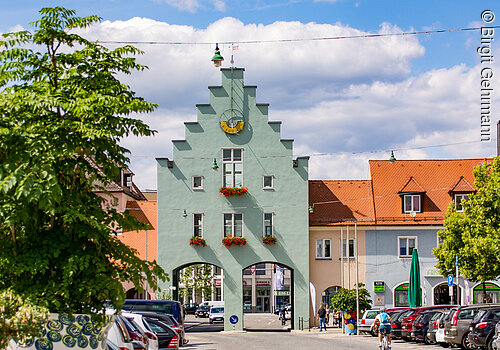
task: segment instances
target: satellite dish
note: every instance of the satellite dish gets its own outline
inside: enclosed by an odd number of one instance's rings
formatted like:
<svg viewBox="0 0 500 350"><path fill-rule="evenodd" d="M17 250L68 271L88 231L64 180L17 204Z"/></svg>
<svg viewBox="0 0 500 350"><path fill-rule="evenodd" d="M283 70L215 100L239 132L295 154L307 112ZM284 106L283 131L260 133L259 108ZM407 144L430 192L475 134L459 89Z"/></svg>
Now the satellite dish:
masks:
<svg viewBox="0 0 500 350"><path fill-rule="evenodd" d="M416 212L415 211L411 211L410 214L410 216L414 218L415 216L416 218Z"/></svg>

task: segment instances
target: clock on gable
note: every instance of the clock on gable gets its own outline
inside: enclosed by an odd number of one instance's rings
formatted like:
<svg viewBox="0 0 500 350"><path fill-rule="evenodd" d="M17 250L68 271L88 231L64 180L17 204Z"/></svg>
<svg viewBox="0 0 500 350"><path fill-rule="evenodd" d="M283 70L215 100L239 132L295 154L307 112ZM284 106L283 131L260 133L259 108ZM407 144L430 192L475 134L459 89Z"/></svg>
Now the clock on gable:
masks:
<svg viewBox="0 0 500 350"><path fill-rule="evenodd" d="M245 123L244 121L243 114L239 111L234 109L230 109L221 114L220 120L220 125L222 130L228 134L236 134L240 132L243 128Z"/></svg>

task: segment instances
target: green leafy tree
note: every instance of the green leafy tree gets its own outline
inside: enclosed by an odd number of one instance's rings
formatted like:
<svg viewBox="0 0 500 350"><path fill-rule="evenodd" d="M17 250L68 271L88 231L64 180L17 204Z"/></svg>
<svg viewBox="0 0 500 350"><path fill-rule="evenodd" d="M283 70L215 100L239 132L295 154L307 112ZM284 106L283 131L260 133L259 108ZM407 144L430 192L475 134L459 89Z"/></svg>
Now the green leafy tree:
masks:
<svg viewBox="0 0 500 350"><path fill-rule="evenodd" d="M437 232L442 242L433 252L438 261L437 265L442 275L455 274L455 257L458 253L460 273L465 277L473 281L482 283L485 296L485 281L494 280L500 275L500 158L496 157L490 164L486 162L475 167L473 171L475 179L474 186L478 192L469 196L471 200L462 202L463 212L457 212L453 201L449 206L445 215L444 222L445 229Z"/></svg>
<svg viewBox="0 0 500 350"><path fill-rule="evenodd" d="M66 313L90 313L102 310L104 301L109 299L112 306L120 308L125 296L121 281L132 281L140 291L146 279L149 285L156 287L158 278L163 280L168 277L159 265L139 259L136 252L110 234L113 229L133 230L146 228L126 212L121 214L108 202L96 194L95 190L105 191L105 186L118 177L120 168L128 165L127 150L119 145L119 140L128 135L147 136L155 132L130 114L153 111L156 106L135 95L133 91L117 79L117 75L145 69L131 56L142 53L131 45L110 50L95 42L91 42L72 32L89 26L101 19L95 16L77 17L74 11L58 7L40 9L41 19L32 23L34 30L5 34L0 42L0 291L10 288L24 299L53 312Z"/></svg>
<svg viewBox="0 0 500 350"><path fill-rule="evenodd" d="M350 289L341 288L332 298L331 302L334 309L343 311L350 310L356 310L356 288ZM371 308L371 302L370 295L368 291L363 283L358 283L358 288L359 308L360 312Z"/></svg>
<svg viewBox="0 0 500 350"><path fill-rule="evenodd" d="M186 301L192 296L191 292L194 290L195 295L201 298L203 296L209 296L211 292L211 283L213 275L212 272L212 266L208 264L195 264L187 267L183 269L180 273L179 280L180 284L184 285L180 292Z"/></svg>

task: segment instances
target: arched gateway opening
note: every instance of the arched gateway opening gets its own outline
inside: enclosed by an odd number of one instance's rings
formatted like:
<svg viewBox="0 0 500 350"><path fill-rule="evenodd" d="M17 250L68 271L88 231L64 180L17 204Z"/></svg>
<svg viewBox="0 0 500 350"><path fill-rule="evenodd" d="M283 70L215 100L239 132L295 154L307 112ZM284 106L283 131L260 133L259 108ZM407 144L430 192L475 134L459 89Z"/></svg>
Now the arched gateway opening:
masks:
<svg viewBox="0 0 500 350"><path fill-rule="evenodd" d="M246 330L291 330L293 322L293 270L281 264L270 262L263 262L246 267L242 272L243 292L242 300L243 304L244 322Z"/></svg>
<svg viewBox="0 0 500 350"><path fill-rule="evenodd" d="M216 317L210 312L213 307L224 307L224 273L221 267L215 265L204 263L191 263L179 267L173 271L172 284L169 295L165 296L179 301L184 306L185 318L185 328L186 332L203 332L207 331L212 332L222 331L224 328L224 320Z"/></svg>

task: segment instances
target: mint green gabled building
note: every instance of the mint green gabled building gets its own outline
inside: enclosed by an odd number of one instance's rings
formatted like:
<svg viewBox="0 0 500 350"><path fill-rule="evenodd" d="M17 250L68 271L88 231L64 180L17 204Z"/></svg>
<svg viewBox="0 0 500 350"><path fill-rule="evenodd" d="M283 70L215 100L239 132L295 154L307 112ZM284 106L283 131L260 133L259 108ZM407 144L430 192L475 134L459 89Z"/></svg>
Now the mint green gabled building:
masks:
<svg viewBox="0 0 500 350"><path fill-rule="evenodd" d="M294 140L282 139L280 133L281 122L268 121L268 104L256 103L256 86L244 86L244 68L222 68L222 86L209 86L209 104L198 104L197 122L185 122L185 140L173 140L173 160L158 157L158 261L172 279L161 287L173 290L176 297L177 271L193 263L209 263L224 269L223 297L225 306L224 330L243 330L243 270L258 263L272 263L290 269L292 278L290 287L292 308L293 328L299 329L299 319L309 320L308 187L308 157L293 158L292 149ZM249 189L247 193L227 197L219 191L223 186ZM221 242L226 237L245 237L246 245L227 247ZM206 246L190 246L190 239L194 236L200 236L205 240ZM277 240L274 245L265 245L261 239L266 235L273 235ZM229 318L237 315L237 324L232 324Z"/></svg>

